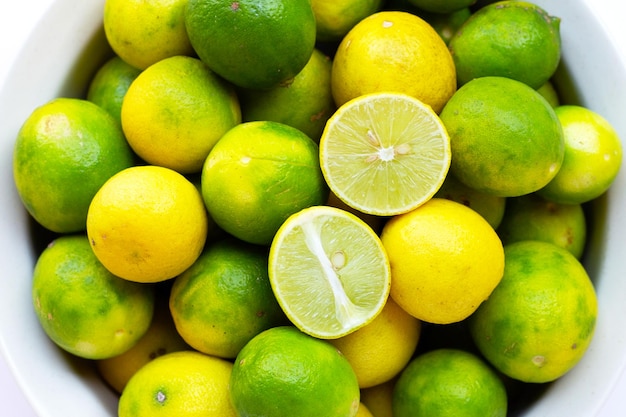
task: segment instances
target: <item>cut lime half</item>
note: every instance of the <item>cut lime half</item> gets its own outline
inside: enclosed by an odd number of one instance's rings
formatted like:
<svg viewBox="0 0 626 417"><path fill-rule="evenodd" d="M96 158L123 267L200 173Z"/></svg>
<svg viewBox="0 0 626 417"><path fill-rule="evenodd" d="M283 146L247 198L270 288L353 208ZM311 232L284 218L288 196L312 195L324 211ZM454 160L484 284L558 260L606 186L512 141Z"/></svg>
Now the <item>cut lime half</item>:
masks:
<svg viewBox="0 0 626 417"><path fill-rule="evenodd" d="M329 339L343 336L372 321L383 308L390 291L390 270L388 258L379 238L369 226L356 216L344 210L327 206L314 206L297 212L287 219L276 234L270 248L269 261L269 278L274 293L281 307L292 323L302 331L314 337Z"/></svg>
<svg viewBox="0 0 626 417"><path fill-rule="evenodd" d="M361 212L383 216L390 216L407 212L426 202L438 191L448 172L451 160L450 141L448 134L440 118L430 107L414 97L399 93L384 92L363 95L352 100L340 107L328 121L320 141L320 161L323 174L330 188L342 201Z"/></svg>

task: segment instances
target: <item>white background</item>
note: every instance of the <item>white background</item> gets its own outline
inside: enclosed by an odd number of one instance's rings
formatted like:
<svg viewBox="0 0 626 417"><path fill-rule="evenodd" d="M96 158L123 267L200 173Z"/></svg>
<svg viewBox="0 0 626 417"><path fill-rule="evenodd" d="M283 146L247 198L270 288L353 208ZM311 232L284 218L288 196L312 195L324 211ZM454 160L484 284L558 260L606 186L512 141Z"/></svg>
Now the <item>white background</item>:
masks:
<svg viewBox="0 0 626 417"><path fill-rule="evenodd" d="M29 32L53 0L0 0L0 81L4 78L12 62ZM3 417L36 417L16 383L3 357L0 354L0 407ZM607 29L622 52L623 60L626 63L626 28L623 23L624 7L621 0L587 0L605 23ZM621 415L625 415L626 405L626 399L621 393L626 393L626 375L622 375L621 387L617 387L601 415L606 417Z"/></svg>

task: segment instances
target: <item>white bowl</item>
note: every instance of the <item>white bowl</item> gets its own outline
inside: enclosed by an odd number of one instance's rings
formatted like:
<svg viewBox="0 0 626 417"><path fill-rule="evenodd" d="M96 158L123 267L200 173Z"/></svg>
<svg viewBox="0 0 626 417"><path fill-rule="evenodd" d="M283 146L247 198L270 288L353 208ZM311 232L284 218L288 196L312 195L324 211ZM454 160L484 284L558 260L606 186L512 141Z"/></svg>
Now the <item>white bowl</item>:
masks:
<svg viewBox="0 0 626 417"><path fill-rule="evenodd" d="M32 309L30 295L31 274L37 250L31 236L32 226L13 186L11 163L13 142L22 123L34 108L57 96L81 96L93 72L110 55L101 26L104 0L56 0L34 30L9 73L0 95L0 182L0 253L3 272L0 296L0 346L21 387L38 415L47 417L96 416L117 416L116 396L102 384L88 362L74 359L51 343L41 329ZM589 226L589 249L585 263L596 285L600 308L595 337L585 357L573 371L549 386L544 394L522 413L526 416L583 416L597 415L626 365L626 347L624 343L624 319L626 315L626 249L620 240L626 235L626 223L623 218L626 205L626 170L622 170L611 190L594 204L594 214ZM535 0L549 12L562 18L563 61L558 73L558 85L565 101L578 103L598 112L612 123L622 137L626 140L626 119L623 114L626 103L626 69L596 16L585 1Z"/></svg>

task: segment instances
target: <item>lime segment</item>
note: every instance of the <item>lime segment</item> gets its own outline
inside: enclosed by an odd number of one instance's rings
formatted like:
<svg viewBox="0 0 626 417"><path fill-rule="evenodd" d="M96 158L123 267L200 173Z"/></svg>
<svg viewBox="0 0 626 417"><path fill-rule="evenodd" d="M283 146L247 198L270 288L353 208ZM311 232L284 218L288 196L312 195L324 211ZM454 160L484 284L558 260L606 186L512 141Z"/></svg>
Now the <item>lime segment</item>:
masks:
<svg viewBox="0 0 626 417"><path fill-rule="evenodd" d="M448 133L438 116L429 106L414 98L400 93L374 93L358 97L341 106L329 120L320 140L320 161L323 174L332 191L343 201L350 206L365 213L383 216L390 216L407 212L423 204L437 192L446 177L451 161L450 143Z"/></svg>
<svg viewBox="0 0 626 417"><path fill-rule="evenodd" d="M379 238L368 225L354 215L341 209L325 206L315 206L300 211L288 218L278 231L271 245L269 259L269 277L274 294L288 318L302 331L318 338L336 338L352 332L373 320L385 305L390 289L390 272L388 259Z"/></svg>

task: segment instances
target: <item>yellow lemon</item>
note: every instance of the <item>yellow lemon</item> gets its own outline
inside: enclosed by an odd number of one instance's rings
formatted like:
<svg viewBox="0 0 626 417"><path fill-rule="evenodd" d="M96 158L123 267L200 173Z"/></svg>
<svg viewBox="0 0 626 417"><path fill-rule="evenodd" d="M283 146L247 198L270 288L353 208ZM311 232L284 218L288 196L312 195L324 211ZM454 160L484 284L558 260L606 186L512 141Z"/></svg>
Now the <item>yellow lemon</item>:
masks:
<svg viewBox="0 0 626 417"><path fill-rule="evenodd" d="M144 69L152 64L168 57L179 55L193 55L193 50L185 29L184 14L186 0L155 0L148 2L141 0L106 0L104 4L104 13L103 18L106 37L113 50L127 63L139 69Z"/></svg>
<svg viewBox="0 0 626 417"><path fill-rule="evenodd" d="M434 198L411 212L393 217L383 228L381 239L389 257L392 276L391 297L405 310L419 319L431 323L444 324L458 322L470 316L491 293L501 280L504 268L504 255L502 243L494 230L485 219L473 210L459 203L450 200Z"/></svg>
<svg viewBox="0 0 626 417"><path fill-rule="evenodd" d="M93 251L105 267L118 276L132 281L145 282L157 282L175 277L193 264L200 254L206 241L208 223L206 210L200 193L194 185L179 173L168 168L153 166L137 166L123 170L108 180L96 194L90 205L87 217L87 232Z"/></svg>
<svg viewBox="0 0 626 417"><path fill-rule="evenodd" d="M329 341L340 350L349 361L357 376L360 388L367 388L387 382L400 373L412 357L417 346L420 335L421 322L409 314L397 305L393 299L388 298L384 308L370 323L345 336Z"/></svg>
<svg viewBox="0 0 626 417"><path fill-rule="evenodd" d="M119 400L118 417L142 417L165 416L188 417L238 417L230 402L229 383L233 367L231 362L194 351L180 351L161 356L146 364L130 379Z"/></svg>
<svg viewBox="0 0 626 417"><path fill-rule="evenodd" d="M351 29L341 42L334 57L331 81L333 94L337 107L354 98L367 93L390 91L404 93L420 100L428 105L438 114L456 89L456 74L454 63L446 44L432 26L419 17L407 12L383 11L371 15L361 21Z"/></svg>

